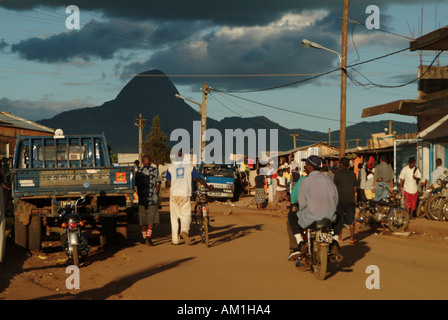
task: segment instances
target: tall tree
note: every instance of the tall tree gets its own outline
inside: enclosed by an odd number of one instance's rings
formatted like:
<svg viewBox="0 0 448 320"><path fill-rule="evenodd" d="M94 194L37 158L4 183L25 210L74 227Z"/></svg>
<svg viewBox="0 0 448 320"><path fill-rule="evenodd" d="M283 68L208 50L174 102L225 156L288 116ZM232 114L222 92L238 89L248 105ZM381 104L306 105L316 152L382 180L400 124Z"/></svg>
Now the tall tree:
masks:
<svg viewBox="0 0 448 320"><path fill-rule="evenodd" d="M163 165L170 162L170 150L168 142L169 140L167 136L161 131L161 127L159 115L153 118L151 132L147 135L146 139L142 144L143 154L147 154L151 157L152 163L158 166Z"/></svg>

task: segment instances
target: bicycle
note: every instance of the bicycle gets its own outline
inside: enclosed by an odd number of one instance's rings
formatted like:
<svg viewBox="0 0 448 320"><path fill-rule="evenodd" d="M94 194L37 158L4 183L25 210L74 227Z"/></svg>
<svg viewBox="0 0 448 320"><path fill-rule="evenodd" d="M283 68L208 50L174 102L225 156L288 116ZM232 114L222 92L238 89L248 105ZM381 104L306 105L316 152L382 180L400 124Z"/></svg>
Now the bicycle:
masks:
<svg viewBox="0 0 448 320"><path fill-rule="evenodd" d="M208 248L209 244L209 218L207 205L208 201L207 195L206 191L199 190L192 193L196 195L196 202L192 216L192 223L196 226L192 229L195 229L201 240Z"/></svg>

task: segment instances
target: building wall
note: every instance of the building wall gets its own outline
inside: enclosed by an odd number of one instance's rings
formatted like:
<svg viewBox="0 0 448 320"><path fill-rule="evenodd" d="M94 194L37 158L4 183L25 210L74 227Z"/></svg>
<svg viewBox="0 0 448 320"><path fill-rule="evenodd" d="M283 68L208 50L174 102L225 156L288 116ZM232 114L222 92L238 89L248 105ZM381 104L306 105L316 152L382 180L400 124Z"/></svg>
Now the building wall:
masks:
<svg viewBox="0 0 448 320"><path fill-rule="evenodd" d="M16 142L18 135L42 136L46 136L53 135L53 133L40 131L30 130L17 128L5 127L0 127L0 156L13 156Z"/></svg>

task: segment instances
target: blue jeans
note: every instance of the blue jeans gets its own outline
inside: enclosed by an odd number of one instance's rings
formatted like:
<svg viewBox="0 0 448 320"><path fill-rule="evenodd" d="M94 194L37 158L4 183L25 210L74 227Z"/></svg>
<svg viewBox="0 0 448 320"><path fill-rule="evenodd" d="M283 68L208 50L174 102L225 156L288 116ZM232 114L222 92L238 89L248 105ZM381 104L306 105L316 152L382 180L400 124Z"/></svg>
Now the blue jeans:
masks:
<svg viewBox="0 0 448 320"><path fill-rule="evenodd" d="M374 200L377 201L378 201L389 196L390 192L389 191L390 186L390 182L377 182L375 186L375 195Z"/></svg>

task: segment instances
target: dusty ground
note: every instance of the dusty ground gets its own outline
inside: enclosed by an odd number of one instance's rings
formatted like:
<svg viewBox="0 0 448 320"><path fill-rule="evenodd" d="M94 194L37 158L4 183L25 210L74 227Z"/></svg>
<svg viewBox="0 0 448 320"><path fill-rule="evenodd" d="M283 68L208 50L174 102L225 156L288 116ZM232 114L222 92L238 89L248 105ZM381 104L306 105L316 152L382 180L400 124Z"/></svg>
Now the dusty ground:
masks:
<svg viewBox="0 0 448 320"><path fill-rule="evenodd" d="M168 207L165 201L161 215L161 224L154 230L155 246L151 247L141 244L139 227L134 220L129 226L129 237L127 245L107 248L100 248L93 238L91 253L80 269L81 289L66 289L66 279L70 275L66 273L67 259L56 239L44 242L44 248L38 252L28 252L13 245L12 240L7 244L5 262L0 265L0 299L7 300L20 299L130 299L171 300L185 299L196 300L237 300L252 299L256 300L337 299L448 299L448 274L445 269L448 264L448 223L421 219L411 220L409 236L395 236L383 228L367 232L357 231L357 245L349 245L348 232L344 231L344 242L342 246L344 261L338 266L330 265L328 277L323 281L317 281L311 273L299 271L292 263L287 261L288 243L285 226L286 214L258 211L250 204L250 198L243 198L237 206L224 203L210 203L210 210L214 220L211 224L211 245L207 248L196 239L192 245L181 244L177 246L171 245ZM368 290L365 284L367 278L366 269L369 265L377 265L380 271L380 289Z"/></svg>

